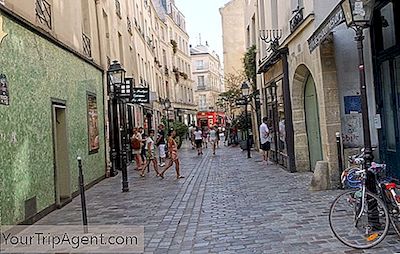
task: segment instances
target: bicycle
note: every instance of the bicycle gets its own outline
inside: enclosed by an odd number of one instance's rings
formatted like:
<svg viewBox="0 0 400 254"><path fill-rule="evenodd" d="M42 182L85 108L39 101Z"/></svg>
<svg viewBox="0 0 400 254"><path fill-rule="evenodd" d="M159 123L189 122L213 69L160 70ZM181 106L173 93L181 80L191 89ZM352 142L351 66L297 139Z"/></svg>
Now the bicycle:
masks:
<svg viewBox="0 0 400 254"><path fill-rule="evenodd" d="M336 238L344 244L355 249L367 249L375 246L381 242L386 236L388 232L390 223L400 237L400 197L396 192L397 184L391 180L385 179L379 175L386 171L386 165L374 163L367 170L361 166L364 161L361 156L350 158L359 166L352 166L343 172L342 177L342 182L345 187L351 188L338 196L332 203L329 213L329 221L330 227ZM374 177L374 181L377 192L376 194L367 190L366 185L366 181L368 172Z"/></svg>

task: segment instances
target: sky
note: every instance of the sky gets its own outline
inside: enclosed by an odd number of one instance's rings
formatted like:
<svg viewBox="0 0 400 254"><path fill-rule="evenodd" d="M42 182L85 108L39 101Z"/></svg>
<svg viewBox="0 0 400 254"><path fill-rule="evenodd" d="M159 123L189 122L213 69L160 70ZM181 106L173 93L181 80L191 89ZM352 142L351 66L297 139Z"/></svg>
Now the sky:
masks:
<svg viewBox="0 0 400 254"><path fill-rule="evenodd" d="M185 15L187 30L190 37L190 43L193 47L199 44L199 34L201 34L201 41L204 46L206 41L207 41L211 49L216 51L222 60L223 55L222 34L221 16L220 18L219 8L223 6L231 0L175 0L175 3L179 10Z"/></svg>

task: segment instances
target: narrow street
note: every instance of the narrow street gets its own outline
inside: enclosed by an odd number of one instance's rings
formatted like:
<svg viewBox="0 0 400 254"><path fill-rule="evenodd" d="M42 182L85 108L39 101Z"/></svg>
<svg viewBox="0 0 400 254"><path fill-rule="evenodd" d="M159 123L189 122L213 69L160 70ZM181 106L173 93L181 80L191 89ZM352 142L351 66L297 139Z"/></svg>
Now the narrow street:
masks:
<svg viewBox="0 0 400 254"><path fill-rule="evenodd" d="M308 191L311 173L291 174L276 166L262 164L260 156L253 151L253 159L246 159L246 154L238 148L222 147L214 157L209 148L201 158L194 151L187 148L181 149L182 173L187 177L176 181L174 170L168 171L164 180L154 176L153 172L142 179L136 171L129 170L130 193L121 193L120 177L107 179L87 191L89 224L145 225L145 253L393 253L400 251L400 241L396 235L390 235L377 247L366 252L353 250L344 246L333 237L329 228L327 216L330 203L339 191L315 192ZM72 203L42 219L38 224L79 224L81 219L80 201L77 197Z"/></svg>

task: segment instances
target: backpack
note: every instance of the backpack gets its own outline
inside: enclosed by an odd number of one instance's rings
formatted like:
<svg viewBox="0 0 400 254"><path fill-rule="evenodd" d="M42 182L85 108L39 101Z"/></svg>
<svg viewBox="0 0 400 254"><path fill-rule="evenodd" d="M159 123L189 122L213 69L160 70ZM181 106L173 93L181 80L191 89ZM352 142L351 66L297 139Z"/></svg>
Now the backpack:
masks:
<svg viewBox="0 0 400 254"><path fill-rule="evenodd" d="M131 144L132 149L137 150L139 150L141 146L141 143L139 139L135 138L133 138Z"/></svg>

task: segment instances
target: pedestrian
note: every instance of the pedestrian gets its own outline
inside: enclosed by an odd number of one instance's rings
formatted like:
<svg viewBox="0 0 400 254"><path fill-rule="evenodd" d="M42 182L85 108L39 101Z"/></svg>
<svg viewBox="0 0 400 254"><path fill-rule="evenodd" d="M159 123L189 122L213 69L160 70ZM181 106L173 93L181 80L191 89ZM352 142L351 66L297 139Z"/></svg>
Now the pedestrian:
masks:
<svg viewBox="0 0 400 254"><path fill-rule="evenodd" d="M147 162L146 161L146 141L148 136L147 135L142 127L140 127L139 129L139 133L140 132L142 136L142 140L140 141L142 141L141 152L141 156L143 163L144 166Z"/></svg>
<svg viewBox="0 0 400 254"><path fill-rule="evenodd" d="M259 126L260 136L261 149L263 152L263 158L267 163L268 165L269 161L269 153L271 146L271 141L270 132L267 124L268 120L267 116L263 118L263 123Z"/></svg>
<svg viewBox="0 0 400 254"><path fill-rule="evenodd" d="M202 132L199 127L196 127L196 128L194 132L194 139L198 154L198 155L202 155L203 154L202 149L202 140L203 142Z"/></svg>
<svg viewBox="0 0 400 254"><path fill-rule="evenodd" d="M195 127L193 123L189 128L189 130L188 128L190 142L193 150L195 149L195 145L194 136Z"/></svg>
<svg viewBox="0 0 400 254"><path fill-rule="evenodd" d="M136 169L134 170L142 170L142 165L143 161L141 156L142 140L142 136L137 127L134 127L132 131L131 144L132 152L136 165Z"/></svg>
<svg viewBox="0 0 400 254"><path fill-rule="evenodd" d="M217 126L215 126L210 130L210 134L209 132L211 147L212 145L213 155L217 154L216 153L217 139Z"/></svg>
<svg viewBox="0 0 400 254"><path fill-rule="evenodd" d="M145 169L149 167L150 167L150 163L153 162L153 166L157 176L161 175L160 174L158 170L158 165L155 150L155 145L154 136L155 132L154 130L150 130L149 133L149 135L146 140L146 144L145 147L147 162L145 166L142 170L140 176L144 177L145 175Z"/></svg>
<svg viewBox="0 0 400 254"><path fill-rule="evenodd" d="M164 175L167 170L172 167L172 166L175 162L176 175L176 178L179 179L184 178L184 176L180 175L180 163L179 159L178 152L177 144L174 138L176 137L176 131L174 130L170 130L168 134L168 143L167 141L168 146L168 150L169 156L170 159L168 164L166 167L159 175L163 180L164 176Z"/></svg>
<svg viewBox="0 0 400 254"><path fill-rule="evenodd" d="M208 127L204 127L202 131L203 144L205 145L205 148L208 148L208 141L209 135L208 137L209 132Z"/></svg>
<svg viewBox="0 0 400 254"><path fill-rule="evenodd" d="M219 148L220 135L220 131L218 127L216 125L216 139L217 137L216 144L217 148Z"/></svg>
<svg viewBox="0 0 400 254"><path fill-rule="evenodd" d="M164 130L165 126L162 124L161 123L158 127L158 135L156 143L158 150L160 161L160 165L161 167L165 166L166 152L165 132Z"/></svg>

